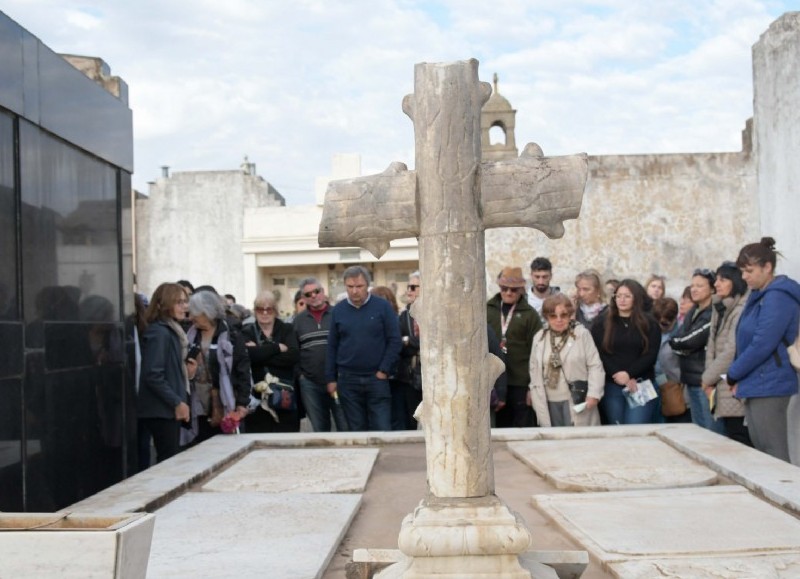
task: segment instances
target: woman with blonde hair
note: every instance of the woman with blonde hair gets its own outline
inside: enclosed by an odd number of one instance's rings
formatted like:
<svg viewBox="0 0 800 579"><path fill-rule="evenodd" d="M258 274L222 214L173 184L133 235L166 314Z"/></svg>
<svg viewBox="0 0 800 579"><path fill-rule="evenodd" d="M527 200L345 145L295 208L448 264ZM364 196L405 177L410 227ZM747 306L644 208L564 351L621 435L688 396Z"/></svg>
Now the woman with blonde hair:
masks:
<svg viewBox="0 0 800 579"><path fill-rule="evenodd" d="M603 397L605 373L599 354L589 331L582 325L571 319L574 312L574 306L565 294L558 294L547 297L543 302L542 313L547 325L535 335L530 357L531 399L540 426L590 426L601 425L597 407L599 400Z"/></svg>
<svg viewBox="0 0 800 579"><path fill-rule="evenodd" d="M596 318L604 312L607 307L605 295L600 275L596 270L590 269L582 272L577 275L575 280L576 294L576 304L575 319L588 329Z"/></svg>

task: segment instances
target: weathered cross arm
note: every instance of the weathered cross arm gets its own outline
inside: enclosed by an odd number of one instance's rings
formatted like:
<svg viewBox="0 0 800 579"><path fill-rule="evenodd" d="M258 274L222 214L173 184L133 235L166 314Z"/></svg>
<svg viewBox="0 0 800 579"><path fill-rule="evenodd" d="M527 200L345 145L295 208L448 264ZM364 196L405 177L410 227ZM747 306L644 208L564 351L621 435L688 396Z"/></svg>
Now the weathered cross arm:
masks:
<svg viewBox="0 0 800 579"><path fill-rule="evenodd" d="M579 215L586 181L588 176L588 162L586 154L555 157L544 157L538 145L529 143L518 158L509 161L485 162L481 164L481 194L483 222L486 229L500 227L532 227L540 230L551 238L561 238L564 234L563 220L576 219Z"/></svg>
<svg viewBox="0 0 800 579"><path fill-rule="evenodd" d="M326 192L324 209L318 236L319 247L364 247L378 259L388 250L391 240L419 237L416 196L416 171L408 171L406 164L394 162L381 174L331 182Z"/></svg>

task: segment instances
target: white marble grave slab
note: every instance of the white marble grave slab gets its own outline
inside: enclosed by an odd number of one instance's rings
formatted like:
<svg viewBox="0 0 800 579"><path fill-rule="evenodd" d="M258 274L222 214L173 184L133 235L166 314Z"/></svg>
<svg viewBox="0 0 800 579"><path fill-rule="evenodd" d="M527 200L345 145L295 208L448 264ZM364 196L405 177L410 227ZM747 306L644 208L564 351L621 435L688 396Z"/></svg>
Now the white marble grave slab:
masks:
<svg viewBox="0 0 800 579"><path fill-rule="evenodd" d="M644 437L525 441L508 443L509 450L558 489L576 491L610 491L655 488L674 488L700 486L715 484L719 478L714 471L677 451L661 440L653 436Z"/></svg>
<svg viewBox="0 0 800 579"><path fill-rule="evenodd" d="M252 451L238 462L204 485L202 490L222 492L257 491L271 493L358 493L363 492L379 451L373 448L353 449L271 449Z"/></svg>
<svg viewBox="0 0 800 579"><path fill-rule="evenodd" d="M788 571L800 569L800 520L737 486L717 486L703 488L550 495L533 496L534 504L568 534L620 577L630 578L639 577L797 577ZM666 568L676 569L675 574L663 573ZM754 569L764 571L751 574Z"/></svg>
<svg viewBox="0 0 800 579"><path fill-rule="evenodd" d="M197 492L187 494L158 510L147 575L148 579L175 578L194 579L208 577L307 579L321 576L359 508L362 495L346 494L336 495L314 494L270 494L258 492L220 493Z"/></svg>

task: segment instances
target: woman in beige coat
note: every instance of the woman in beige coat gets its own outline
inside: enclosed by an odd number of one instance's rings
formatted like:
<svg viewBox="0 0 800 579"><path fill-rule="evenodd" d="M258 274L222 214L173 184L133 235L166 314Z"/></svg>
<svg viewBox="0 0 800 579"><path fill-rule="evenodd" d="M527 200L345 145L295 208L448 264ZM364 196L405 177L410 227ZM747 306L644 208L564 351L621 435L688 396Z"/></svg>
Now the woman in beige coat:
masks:
<svg viewBox="0 0 800 579"><path fill-rule="evenodd" d="M535 334L530 358L531 400L538 419L539 426L590 426L601 425L597 405L604 392L605 371L590 332L580 324L573 320L574 307L570 299L564 294L556 294L545 299L542 308L542 314L548 326ZM567 382L584 381L589 383L585 405L581 412L576 413Z"/></svg>
<svg viewBox="0 0 800 579"><path fill-rule="evenodd" d="M736 350L736 327L748 295L748 288L741 275L741 271L734 262L726 261L716 270L715 294L712 304L711 329L706 349L705 369L702 375L702 386L707 396L715 395L713 414L715 420L723 420L727 436L742 443L752 446L747 428L744 424L744 404L732 396L731 389L723 378L734 358Z"/></svg>

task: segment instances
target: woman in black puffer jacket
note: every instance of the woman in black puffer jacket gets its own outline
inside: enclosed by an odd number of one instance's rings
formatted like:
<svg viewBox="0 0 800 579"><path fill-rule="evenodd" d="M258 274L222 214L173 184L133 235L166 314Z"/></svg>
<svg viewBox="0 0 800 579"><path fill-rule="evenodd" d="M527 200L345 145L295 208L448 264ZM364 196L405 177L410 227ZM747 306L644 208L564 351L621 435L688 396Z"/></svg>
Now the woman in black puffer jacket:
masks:
<svg viewBox="0 0 800 579"><path fill-rule="evenodd" d="M715 420L711 412L709 401L702 387L702 377L705 367L705 355L710 333L715 274L707 269L696 269L693 274L690 287L691 298L695 305L686 315L682 325L669 343L672 348L679 357L681 376L681 382L685 384L689 393L692 421L700 426L724 435L725 429L723 422Z"/></svg>

